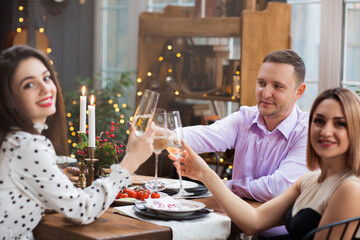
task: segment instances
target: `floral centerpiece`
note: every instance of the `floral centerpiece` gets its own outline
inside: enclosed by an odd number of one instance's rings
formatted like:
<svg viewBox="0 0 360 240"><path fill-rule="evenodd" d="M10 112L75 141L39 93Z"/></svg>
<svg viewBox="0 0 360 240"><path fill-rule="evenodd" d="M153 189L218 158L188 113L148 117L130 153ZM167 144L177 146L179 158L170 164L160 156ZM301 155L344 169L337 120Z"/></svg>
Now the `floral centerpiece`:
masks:
<svg viewBox="0 0 360 240"><path fill-rule="evenodd" d="M115 129L117 129L119 122L116 126L114 121L112 121L109 131L101 132L99 136L96 137L96 143L95 158L99 159L94 163L95 173L96 177L100 175L100 169L105 168L109 168L112 164L120 162L121 158L125 153L126 145L121 142L115 141ZM88 157L88 139L86 134L82 134L82 142L78 144L74 149L73 153L77 159L84 159Z"/></svg>

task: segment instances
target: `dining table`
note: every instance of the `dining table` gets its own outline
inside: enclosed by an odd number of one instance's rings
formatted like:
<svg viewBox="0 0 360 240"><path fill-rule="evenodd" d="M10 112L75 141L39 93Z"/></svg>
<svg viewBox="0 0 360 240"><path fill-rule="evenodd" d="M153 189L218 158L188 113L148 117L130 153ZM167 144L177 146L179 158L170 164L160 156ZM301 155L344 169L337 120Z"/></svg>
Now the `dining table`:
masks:
<svg viewBox="0 0 360 240"><path fill-rule="evenodd" d="M110 240L126 240L157 239L172 240L172 231L170 227L162 226L148 222L143 221L124 215L113 213L112 206L103 213L98 219L91 223L86 225L80 225L74 223L58 213L46 213L45 215L33 232L35 239L40 240L82 239L95 240L105 239ZM226 216L225 212L221 207L213 196L210 197L194 199L192 200L204 203L207 207L215 211L212 212ZM132 185L143 185L145 181L153 179L153 177L147 176L134 175L132 178ZM240 231L233 223L232 226L230 235L239 233ZM260 203L248 200L251 205L256 207L262 204Z"/></svg>

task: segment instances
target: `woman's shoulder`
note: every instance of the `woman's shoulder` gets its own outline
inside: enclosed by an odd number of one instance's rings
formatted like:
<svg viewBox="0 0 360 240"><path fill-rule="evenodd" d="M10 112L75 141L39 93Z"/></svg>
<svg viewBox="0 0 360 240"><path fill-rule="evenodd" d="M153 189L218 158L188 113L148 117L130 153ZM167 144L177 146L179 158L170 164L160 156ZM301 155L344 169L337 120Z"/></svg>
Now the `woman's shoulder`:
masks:
<svg viewBox="0 0 360 240"><path fill-rule="evenodd" d="M44 146L51 147L52 145L50 140L46 137L42 135L34 134L28 132L17 130L11 130L6 136L4 140L4 145L7 145L12 147L23 148L30 148L36 146Z"/></svg>

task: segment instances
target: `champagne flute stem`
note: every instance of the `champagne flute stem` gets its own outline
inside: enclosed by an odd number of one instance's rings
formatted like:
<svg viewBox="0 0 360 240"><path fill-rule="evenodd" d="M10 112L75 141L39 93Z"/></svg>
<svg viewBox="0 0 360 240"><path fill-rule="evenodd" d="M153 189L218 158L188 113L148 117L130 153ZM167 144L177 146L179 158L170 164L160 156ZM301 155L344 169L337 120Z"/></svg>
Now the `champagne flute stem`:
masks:
<svg viewBox="0 0 360 240"><path fill-rule="evenodd" d="M181 168L180 171L178 173L179 177L180 191L184 190L183 189L182 179ZM177 157L176 160L179 167L180 165L180 158Z"/></svg>
<svg viewBox="0 0 360 240"><path fill-rule="evenodd" d="M158 189L158 178L157 180L158 176L158 155L160 154L155 153L155 190L157 193Z"/></svg>

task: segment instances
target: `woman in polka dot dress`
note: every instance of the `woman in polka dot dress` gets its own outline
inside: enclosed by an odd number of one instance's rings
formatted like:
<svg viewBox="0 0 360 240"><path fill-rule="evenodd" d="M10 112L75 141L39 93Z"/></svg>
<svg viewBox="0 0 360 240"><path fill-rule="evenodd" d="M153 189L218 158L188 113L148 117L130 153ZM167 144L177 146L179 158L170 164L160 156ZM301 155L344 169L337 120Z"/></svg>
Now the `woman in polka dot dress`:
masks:
<svg viewBox="0 0 360 240"><path fill-rule="evenodd" d="M24 46L15 46L2 52L0 56L0 212L0 239L33 239L32 231L40 221L42 213L47 209L55 210L78 224L87 224L97 219L111 204L122 187L131 184L130 174L152 154L152 140L153 132L152 128L140 137L135 137L134 128L130 125L130 134L125 156L121 163L111 166L112 172L109 177L94 181L92 185L83 190L75 187L56 165L57 155L63 155L67 153L66 130L66 120L61 90L54 70L48 58L41 52L32 48Z"/></svg>

